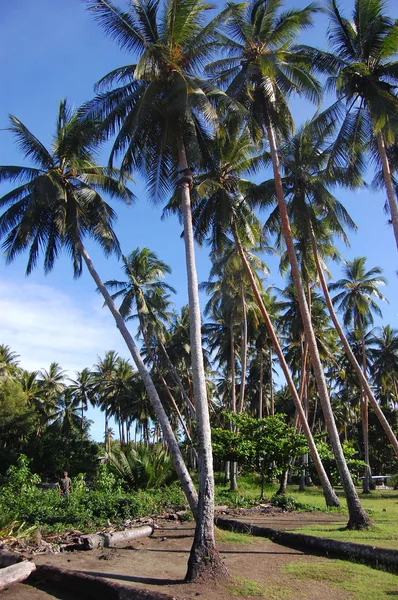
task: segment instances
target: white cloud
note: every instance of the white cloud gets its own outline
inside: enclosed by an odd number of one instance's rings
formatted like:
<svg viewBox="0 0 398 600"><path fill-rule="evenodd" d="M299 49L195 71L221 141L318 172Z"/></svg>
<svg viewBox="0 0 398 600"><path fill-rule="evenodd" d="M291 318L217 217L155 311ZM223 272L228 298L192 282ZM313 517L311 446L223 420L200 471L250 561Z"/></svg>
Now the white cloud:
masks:
<svg viewBox="0 0 398 600"><path fill-rule="evenodd" d="M2 280L0 284L0 343L9 345L11 349L20 355L20 366L28 370L47 369L52 361L56 361L71 374L86 367L91 368L99 356L103 356L106 351L113 349L123 356L128 358L128 351L115 326L113 319L106 308L102 308L102 302L99 295L94 294L90 303L80 304L77 296L66 293L46 285L27 282L9 282Z"/></svg>

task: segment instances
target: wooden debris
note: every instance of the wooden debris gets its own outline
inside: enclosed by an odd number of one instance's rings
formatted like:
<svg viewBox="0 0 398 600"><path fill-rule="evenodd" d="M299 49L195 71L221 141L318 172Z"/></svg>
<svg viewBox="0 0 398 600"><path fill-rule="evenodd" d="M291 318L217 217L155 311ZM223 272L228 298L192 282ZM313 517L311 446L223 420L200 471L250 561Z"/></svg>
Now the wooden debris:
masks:
<svg viewBox="0 0 398 600"><path fill-rule="evenodd" d="M23 561L0 569L0 591L13 584L21 582L28 578L31 574L36 568L35 564L31 562L27 561Z"/></svg>
<svg viewBox="0 0 398 600"><path fill-rule="evenodd" d="M111 533L103 533L81 536L80 541L81 549L90 550L105 547L113 547L120 543L127 542L144 537L147 537L153 534L154 529L153 525L146 525L144 526Z"/></svg>

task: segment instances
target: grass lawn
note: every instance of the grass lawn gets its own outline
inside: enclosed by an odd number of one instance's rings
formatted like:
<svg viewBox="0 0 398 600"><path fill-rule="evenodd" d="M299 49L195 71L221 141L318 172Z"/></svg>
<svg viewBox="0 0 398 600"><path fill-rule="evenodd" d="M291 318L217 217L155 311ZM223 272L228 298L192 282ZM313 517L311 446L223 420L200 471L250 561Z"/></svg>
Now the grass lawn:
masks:
<svg viewBox="0 0 398 600"><path fill-rule="evenodd" d="M306 533L323 537L329 537L335 539L398 549L398 491L388 490L375 490L371 494L367 495L360 494L361 503L372 519L375 525L374 527L363 531L348 531L338 524L324 524L317 526L313 524L299 529L295 529L294 531ZM296 490L288 490L295 496L298 501L305 503L314 504L324 510L325 506L321 506L323 498L319 489L301 493ZM344 497L339 493L342 503L342 508L338 510L342 514L347 514Z"/></svg>
<svg viewBox="0 0 398 600"><path fill-rule="evenodd" d="M363 531L346 531L343 523L324 523L317 525L313 523L291 531L324 537L329 537L335 539L398 549L398 491L390 490L375 490L369 495L362 494L361 489L357 488L362 504L374 523L374 527ZM239 488L238 492L229 492L227 486L217 485L216 494L216 503L244 507L252 505L259 501L260 490L258 481L252 477L241 477L238 481ZM287 493L292 495L298 503L320 511L343 516L348 515L344 495L341 488L336 490L341 502L341 508L328 509L325 504L322 489L318 487L310 487L304 492L300 492L297 485L290 485ZM265 489L265 503L269 500L279 487L275 485L268 485Z"/></svg>
<svg viewBox="0 0 398 600"><path fill-rule="evenodd" d="M312 580L315 582L325 582L330 586L335 587L348 592L350 598L361 600L386 600L392 597L398 596L398 576L390 573L373 569L364 565L349 562L335 559L322 559L317 561L312 561L288 564L282 567L283 572L294 576L299 579L306 580ZM342 594L345 599L347 596Z"/></svg>

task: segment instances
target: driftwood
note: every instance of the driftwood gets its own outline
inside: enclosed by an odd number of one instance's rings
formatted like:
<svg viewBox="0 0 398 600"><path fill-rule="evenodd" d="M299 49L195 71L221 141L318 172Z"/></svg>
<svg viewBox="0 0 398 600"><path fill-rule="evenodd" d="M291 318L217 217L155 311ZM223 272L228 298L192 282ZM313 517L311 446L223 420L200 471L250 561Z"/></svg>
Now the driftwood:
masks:
<svg viewBox="0 0 398 600"><path fill-rule="evenodd" d="M230 519L219 518L215 518L215 523L219 528L227 530L250 534L256 536L269 538L273 541L282 545L297 549L301 549L309 552L342 558L348 560L361 562L377 568L387 569L392 572L398 573L398 551L392 549L355 543L338 541L333 539L314 536L296 533L264 527L260 527L252 524Z"/></svg>
<svg viewBox="0 0 398 600"><path fill-rule="evenodd" d="M123 530L111 533L104 533L80 536L80 541L81 549L90 550L105 547L113 547L121 543L125 543L137 539L150 536L154 532L154 527L151 525L146 525L141 527Z"/></svg>
<svg viewBox="0 0 398 600"><path fill-rule="evenodd" d="M31 562L27 561L23 561L0 569L0 591L12 584L21 582L28 578L31 574L36 568L35 564Z"/></svg>
<svg viewBox="0 0 398 600"><path fill-rule="evenodd" d="M20 554L12 551L10 551L5 549L3 550L4 549L0 550L0 567L7 567L14 564L19 563L27 559Z"/></svg>
<svg viewBox="0 0 398 600"><path fill-rule="evenodd" d="M170 595L142 589L131 586L109 581L101 577L93 576L77 571L60 569L49 565L38 565L36 570L30 579L34 583L38 583L68 590L92 600L97 600L100 598L106 598L106 600L183 600Z"/></svg>

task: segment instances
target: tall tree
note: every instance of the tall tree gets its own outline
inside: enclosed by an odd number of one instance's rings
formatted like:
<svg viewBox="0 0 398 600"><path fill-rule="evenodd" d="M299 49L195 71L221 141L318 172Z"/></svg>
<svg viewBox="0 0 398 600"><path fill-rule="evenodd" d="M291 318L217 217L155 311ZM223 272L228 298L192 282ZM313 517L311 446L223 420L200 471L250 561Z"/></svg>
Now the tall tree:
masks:
<svg viewBox="0 0 398 600"><path fill-rule="evenodd" d="M347 230L356 227L344 207L333 194L333 186L339 184L348 187L360 185L362 180L358 166L354 164L333 167L332 171L328 168L330 156L334 152L331 136L335 129L334 124L321 124L316 120L307 123L281 145L280 158L283 170L283 184L288 203L288 210L296 243L296 249L299 253L303 279L308 282L310 278L318 279L323 291L330 315L348 357L386 434L398 457L398 443L396 437L382 411L361 367L362 359L358 362L339 322L331 300L325 277L327 272L326 259L341 259L333 243L335 236L348 245ZM278 234L277 240L278 246L283 246L279 209L275 208L268 219L266 226L270 231L276 230ZM271 179L252 191L256 196L269 201L275 199L274 183ZM286 266L285 256L282 266Z"/></svg>
<svg viewBox="0 0 398 600"><path fill-rule="evenodd" d="M342 118L342 125L336 141L334 156L337 162L345 163L349 155L369 148L381 164L395 238L398 248L398 209L387 148L394 143L398 130L397 112L398 108L397 86L398 82L398 21L386 15L386 0L355 0L352 20L342 16L336 0L329 0L329 38L337 71L328 81L328 87L336 90L338 100L326 113L332 120ZM313 50L308 50L308 56L317 57Z"/></svg>
<svg viewBox="0 0 398 600"><path fill-rule="evenodd" d="M292 130L292 117L287 104L288 97L296 92L311 100L319 100L321 88L314 76L315 71L327 71L335 66L333 58L319 51L311 57L294 45L297 35L311 24L316 5L311 5L301 10L293 10L283 13L279 12L281 1L253 1L248 5L234 5L232 15L227 25L227 39L225 44L229 52L229 57L216 62L208 67L208 72L216 75L215 81L222 82L228 85L227 92L239 100L250 112L252 126L266 135L269 144L277 199L281 217L282 228L291 267L292 278L296 289L318 391L330 440L345 492L349 511L348 528L366 527L370 521L361 504L345 460L334 418L323 368L319 355L307 301L301 278L285 201L278 150L280 137Z"/></svg>
<svg viewBox="0 0 398 600"><path fill-rule="evenodd" d="M150 399L160 423L183 488L192 509L196 512L197 494L158 394L135 343L114 303L97 272L84 244L87 237L98 243L107 255L121 252L112 225L116 214L99 193L108 193L111 197L131 202L134 195L126 188L125 179L118 170L99 166L95 163L94 150L98 141L97 123L87 120L80 122L77 113L73 113L64 99L60 104L55 134L50 152L16 117L10 116L10 129L25 156L32 159L38 167L0 166L0 179L20 183L17 187L0 198L0 207L5 209L0 218L0 234L7 264L29 248L29 257L26 271L29 275L37 264L41 252L44 253L44 272L51 270L61 250L65 249L71 255L76 278L82 273L83 261L102 295L131 354L144 383Z"/></svg>
<svg viewBox="0 0 398 600"><path fill-rule="evenodd" d="M333 299L333 302L338 305L338 310L343 311L343 322L346 327L350 327L361 343L362 365L364 376L367 377L367 361L365 345L365 334L368 327L374 323L373 312L381 317L381 311L375 299L387 300L378 288L386 284L386 279L381 275L382 271L378 266L366 271L366 257L359 257L350 261L346 261L344 271L345 277L329 285L330 291L340 291ZM364 482L364 492L368 493L370 489L371 477L369 458L368 423L368 397L365 389L361 402L362 422L365 453L365 461L367 465Z"/></svg>
<svg viewBox="0 0 398 600"><path fill-rule="evenodd" d="M110 2L103 0L86 0L100 26L125 50L138 58L137 62L117 69L105 76L99 83L99 88L107 90L86 106L88 116L102 117L105 130L110 134L117 132L111 155L111 161L118 154L123 154L122 169L128 171L138 168L145 174L151 196L158 199L171 186L179 186L184 225L184 236L188 289L193 380L198 431L199 479L199 500L194 540L188 564L187 580L193 580L205 573L213 573L220 577L226 576L226 568L215 548L214 527L214 483L210 425L205 375L202 352L201 321L192 224L190 191L193 181L192 170L201 160L201 151L212 127L217 123L212 99L227 102L228 98L209 83L198 79L195 72L215 50L218 38L217 27L220 17L206 23L207 13L212 7L203 0L166 0L164 8L157 2L132 0L129 12L125 12ZM122 84L114 89L110 89L114 83Z"/></svg>
<svg viewBox="0 0 398 600"><path fill-rule="evenodd" d="M283 354L279 340L272 323L262 294L259 277L252 267L245 246L251 247L261 231L258 220L242 194L250 188L243 176L246 172L255 169L263 159L255 153L256 148L252 141L247 128L243 128L239 120L225 121L223 131L212 145L213 168L200 176L197 189L199 199L195 208L195 226L198 239L202 242L208 235L214 250L219 252L226 244L226 235L228 231L232 233L236 250L239 256L265 323L271 340L279 360L299 415L324 492L326 503L330 505L339 505L339 501L330 484L320 459L291 374Z"/></svg>

